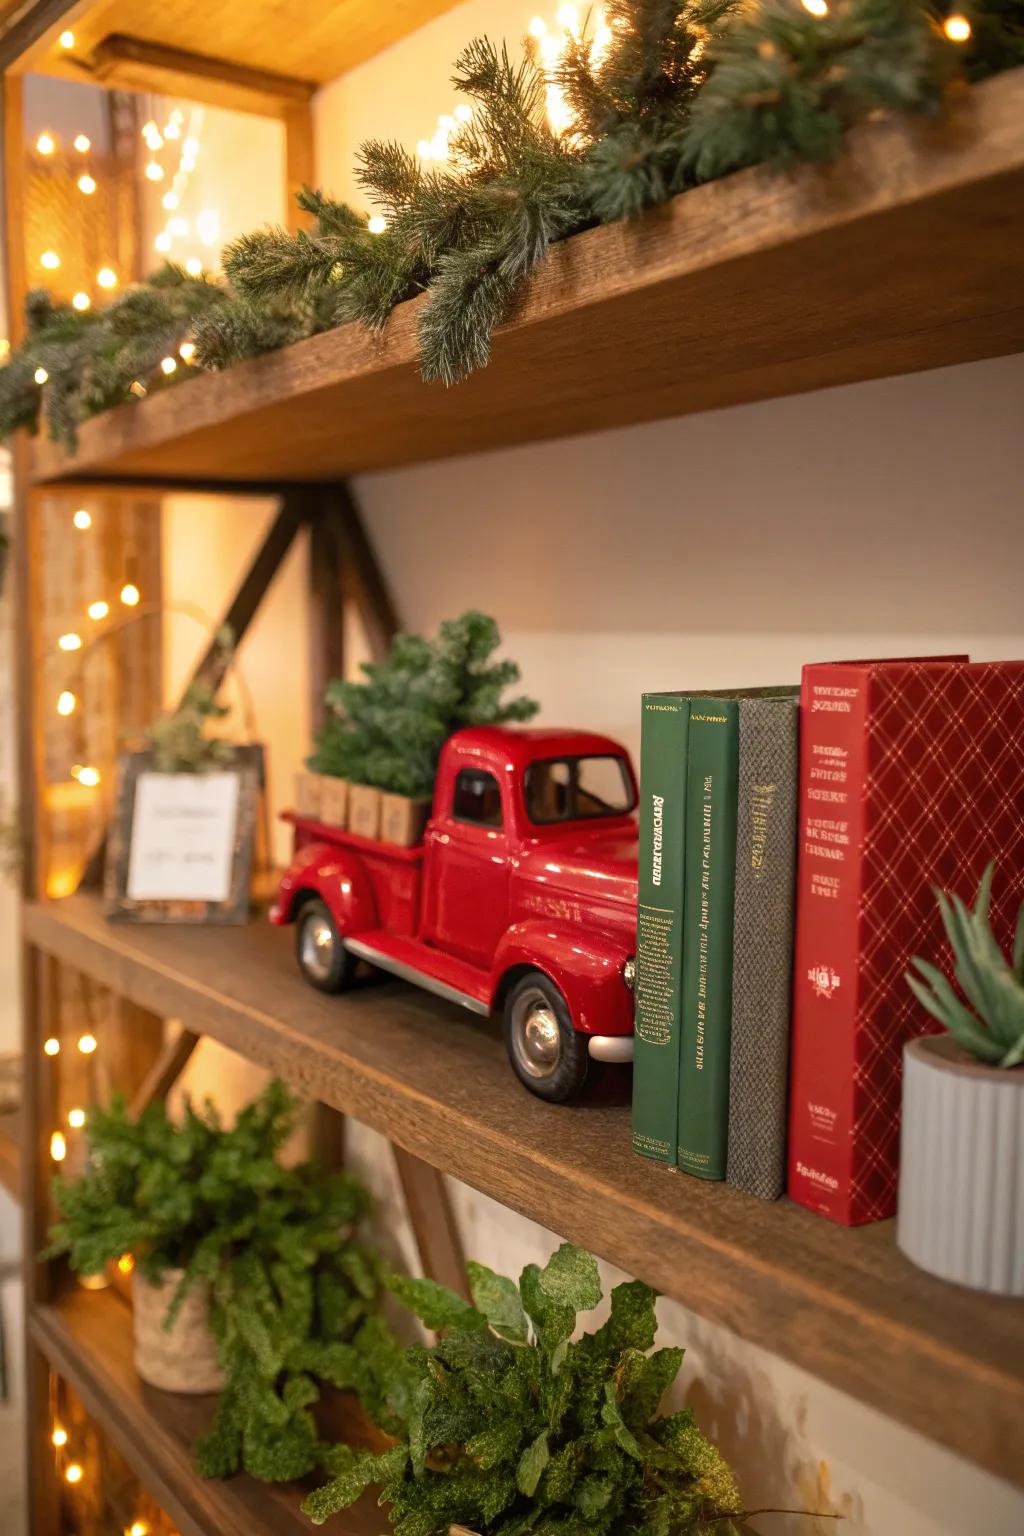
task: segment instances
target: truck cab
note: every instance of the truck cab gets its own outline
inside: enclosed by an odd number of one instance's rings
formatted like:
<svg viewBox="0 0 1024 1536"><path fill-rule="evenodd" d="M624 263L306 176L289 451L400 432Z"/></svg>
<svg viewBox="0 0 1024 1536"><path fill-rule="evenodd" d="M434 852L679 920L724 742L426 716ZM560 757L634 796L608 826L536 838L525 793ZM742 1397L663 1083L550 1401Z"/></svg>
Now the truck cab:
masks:
<svg viewBox="0 0 1024 1536"><path fill-rule="evenodd" d="M421 847L402 849L295 817L295 858L283 881L271 920L297 923L297 954L305 979L325 991L342 990L362 961L411 981L479 1013L502 1012L510 1062L525 1087L556 1102L578 1095L597 1063L631 1060L637 879L636 777L625 749L605 736L579 731L474 727L453 734L442 751L431 814Z"/></svg>

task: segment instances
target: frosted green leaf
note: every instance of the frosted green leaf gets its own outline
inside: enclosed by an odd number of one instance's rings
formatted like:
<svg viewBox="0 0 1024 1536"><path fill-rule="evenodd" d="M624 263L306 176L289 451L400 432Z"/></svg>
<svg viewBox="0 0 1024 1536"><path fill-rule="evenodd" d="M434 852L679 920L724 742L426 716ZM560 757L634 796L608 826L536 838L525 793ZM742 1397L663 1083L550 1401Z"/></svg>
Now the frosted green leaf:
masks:
<svg viewBox="0 0 1024 1536"><path fill-rule="evenodd" d="M571 1244L563 1243L540 1273L539 1284L541 1291L550 1301L571 1308L577 1312L591 1310L599 1304L602 1296L598 1267L593 1255Z"/></svg>
<svg viewBox="0 0 1024 1536"><path fill-rule="evenodd" d="M542 1431L523 1453L518 1464L517 1475L517 1485L521 1494L531 1498L536 1492L541 1476L549 1461L550 1455L547 1431Z"/></svg>
<svg viewBox="0 0 1024 1536"><path fill-rule="evenodd" d="M470 1260L467 1267L473 1301L499 1336L514 1343L528 1343L529 1325L517 1287L509 1278L498 1275L485 1266Z"/></svg>

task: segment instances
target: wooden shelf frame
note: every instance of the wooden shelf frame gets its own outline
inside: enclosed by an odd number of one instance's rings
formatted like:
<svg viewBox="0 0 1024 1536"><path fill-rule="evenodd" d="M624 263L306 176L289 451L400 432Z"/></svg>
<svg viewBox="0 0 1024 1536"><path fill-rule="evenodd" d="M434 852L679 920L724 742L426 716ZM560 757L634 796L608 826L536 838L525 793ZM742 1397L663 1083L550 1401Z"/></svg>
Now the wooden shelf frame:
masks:
<svg viewBox="0 0 1024 1536"><path fill-rule="evenodd" d="M545 1105L516 1086L495 1030L414 989L392 981L329 999L307 987L297 972L287 935L258 924L235 930L183 930L107 924L95 899L79 895L61 903L32 906L26 912L26 934L41 950L209 1036L387 1136L397 1146L595 1252L683 1303L1006 1479L1024 1486L1019 1430L1024 1418L1024 1334L1019 1303L943 1284L910 1265L895 1248L893 1222L845 1231L789 1203L766 1204L724 1186L675 1176L636 1157L629 1148L628 1107L614 1101L567 1107Z"/></svg>
<svg viewBox="0 0 1024 1536"><path fill-rule="evenodd" d="M496 334L491 364L451 390L421 382L415 330L424 298L400 305L379 338L352 324L120 407L84 425L75 457L44 441L34 445L35 482L311 481L629 424L1008 353L1024 348L1024 307L1019 252L1024 245L1024 72L1021 68L964 91L941 120L895 118L855 130L836 166L779 176L756 168L688 192L639 219L586 231L554 247L525 291L515 320Z"/></svg>
<svg viewBox="0 0 1024 1536"><path fill-rule="evenodd" d="M73 1287L50 1304L32 1307L27 1321L32 1340L58 1376L68 1382L88 1412L104 1429L153 1499L164 1509L184 1536L309 1536L310 1524L300 1508L305 1486L262 1484L243 1474L226 1480L202 1480L195 1471L192 1448L195 1438L210 1427L216 1398L161 1392L140 1381L134 1368L131 1311L114 1291L89 1292ZM378 1536L383 1518L371 1495L348 1512L338 1526L337 1536Z"/></svg>

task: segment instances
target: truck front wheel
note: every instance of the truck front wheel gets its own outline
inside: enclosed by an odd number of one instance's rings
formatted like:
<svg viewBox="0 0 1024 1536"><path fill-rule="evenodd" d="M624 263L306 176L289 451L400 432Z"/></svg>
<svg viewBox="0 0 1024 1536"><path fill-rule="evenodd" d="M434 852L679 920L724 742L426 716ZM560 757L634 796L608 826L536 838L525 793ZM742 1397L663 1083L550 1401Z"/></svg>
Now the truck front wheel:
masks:
<svg viewBox="0 0 1024 1536"><path fill-rule="evenodd" d="M358 963L357 958L345 949L334 920L327 905L321 899L313 899L306 902L301 909L296 924L296 953L300 970L308 983L326 993L339 992L351 984Z"/></svg>
<svg viewBox="0 0 1024 1536"><path fill-rule="evenodd" d="M579 1093L587 1079L590 1063L587 1038L574 1030L566 1002L558 988L541 971L527 972L510 990L505 1003L504 1022L506 1046L512 1066L520 1080L530 1091L551 1102L564 1102Z"/></svg>

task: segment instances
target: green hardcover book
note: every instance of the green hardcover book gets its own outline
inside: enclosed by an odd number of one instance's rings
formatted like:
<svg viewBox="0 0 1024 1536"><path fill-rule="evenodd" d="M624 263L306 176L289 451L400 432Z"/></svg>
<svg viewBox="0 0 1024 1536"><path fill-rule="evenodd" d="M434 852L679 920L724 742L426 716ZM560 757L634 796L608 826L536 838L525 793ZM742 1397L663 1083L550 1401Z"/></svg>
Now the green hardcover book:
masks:
<svg viewBox="0 0 1024 1536"><path fill-rule="evenodd" d="M642 699L641 766L635 1042L633 1078L632 1146L636 1152L674 1167L676 1144L682 968L682 923L685 792L689 700L681 694L645 694Z"/></svg>
<svg viewBox="0 0 1024 1536"><path fill-rule="evenodd" d="M735 699L693 695L689 706L684 874L683 971L677 1162L682 1169L707 1180L725 1178L728 1136L733 928L737 827L738 705Z"/></svg>

